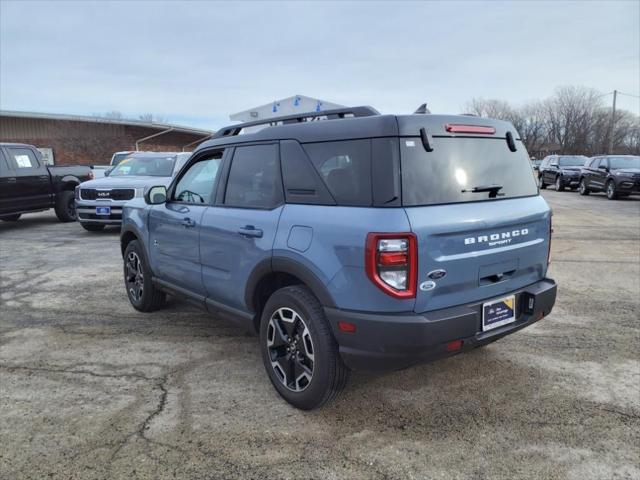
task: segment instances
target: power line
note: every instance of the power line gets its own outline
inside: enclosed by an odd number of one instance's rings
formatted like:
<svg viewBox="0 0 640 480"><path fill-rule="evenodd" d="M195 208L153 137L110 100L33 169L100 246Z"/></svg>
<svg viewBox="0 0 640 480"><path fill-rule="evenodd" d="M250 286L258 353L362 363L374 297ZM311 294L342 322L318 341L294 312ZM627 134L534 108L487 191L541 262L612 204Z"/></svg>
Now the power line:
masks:
<svg viewBox="0 0 640 480"><path fill-rule="evenodd" d="M623 95L638 98L640 99L640 96L638 95L631 94L618 91L617 93L620 95Z"/></svg>

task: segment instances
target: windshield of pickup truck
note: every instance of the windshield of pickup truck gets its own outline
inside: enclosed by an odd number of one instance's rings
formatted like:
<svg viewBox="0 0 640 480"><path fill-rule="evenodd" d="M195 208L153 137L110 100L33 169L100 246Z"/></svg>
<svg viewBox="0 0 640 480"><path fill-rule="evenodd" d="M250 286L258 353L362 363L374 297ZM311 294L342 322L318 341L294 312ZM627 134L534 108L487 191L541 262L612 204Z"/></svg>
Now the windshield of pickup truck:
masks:
<svg viewBox="0 0 640 480"><path fill-rule="evenodd" d="M172 176L175 162L175 157L131 157L120 162L110 173L109 177L124 176L162 176L167 177Z"/></svg>
<svg viewBox="0 0 640 480"><path fill-rule="evenodd" d="M439 137L433 138L433 151L427 153L419 138L401 138L401 160L403 205L408 206L431 205L480 201L531 196L539 194L526 150L520 141L516 141L517 151L511 153L505 139L465 138L459 137L451 138Z"/></svg>
<svg viewBox="0 0 640 480"><path fill-rule="evenodd" d="M117 166L120 162L126 158L131 155L131 152L126 152L122 153L117 153L113 155L111 162L111 166Z"/></svg>
<svg viewBox="0 0 640 480"><path fill-rule="evenodd" d="M583 156L559 156L558 159L558 165L562 167L563 166L583 166L587 160L587 157Z"/></svg>
<svg viewBox="0 0 640 480"><path fill-rule="evenodd" d="M608 157L609 163L611 169L640 169L640 156L631 156L627 157Z"/></svg>

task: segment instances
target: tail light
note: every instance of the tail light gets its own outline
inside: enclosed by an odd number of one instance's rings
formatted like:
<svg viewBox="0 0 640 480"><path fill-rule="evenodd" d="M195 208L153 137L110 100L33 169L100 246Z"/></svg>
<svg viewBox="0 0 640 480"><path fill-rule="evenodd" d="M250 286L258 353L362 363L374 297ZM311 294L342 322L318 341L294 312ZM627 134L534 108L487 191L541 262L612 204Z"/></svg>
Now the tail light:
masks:
<svg viewBox="0 0 640 480"><path fill-rule="evenodd" d="M403 299L415 297L417 284L417 240L415 235L411 233L369 233L366 240L365 259L366 271L368 276L376 286L392 297Z"/></svg>

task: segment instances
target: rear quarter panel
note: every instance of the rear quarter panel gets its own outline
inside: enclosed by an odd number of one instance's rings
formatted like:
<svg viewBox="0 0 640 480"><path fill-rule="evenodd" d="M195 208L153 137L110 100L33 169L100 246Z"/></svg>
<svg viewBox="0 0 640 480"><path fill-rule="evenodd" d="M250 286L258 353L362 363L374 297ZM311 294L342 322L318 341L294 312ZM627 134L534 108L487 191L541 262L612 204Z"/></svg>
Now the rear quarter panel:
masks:
<svg viewBox="0 0 640 480"><path fill-rule="evenodd" d="M403 208L374 208L287 204L283 211L274 243L273 255L298 262L317 277L326 287L336 306L341 309L380 312L405 312L413 310L415 299L400 300L391 297L383 292L370 281L365 272L365 243L368 232L410 232L410 227Z"/></svg>

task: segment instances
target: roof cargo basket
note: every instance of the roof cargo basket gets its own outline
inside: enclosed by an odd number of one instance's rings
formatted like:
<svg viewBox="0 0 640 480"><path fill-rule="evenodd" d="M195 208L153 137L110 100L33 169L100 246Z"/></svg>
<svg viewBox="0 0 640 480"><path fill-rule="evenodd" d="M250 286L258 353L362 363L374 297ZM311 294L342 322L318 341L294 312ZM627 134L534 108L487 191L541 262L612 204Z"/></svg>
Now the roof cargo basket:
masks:
<svg viewBox="0 0 640 480"><path fill-rule="evenodd" d="M328 110L317 112L312 112L276 117L255 121L237 124L224 127L217 131L212 138L218 138L239 135L243 129L250 127L262 125L275 126L279 124L287 124L302 123L317 120L321 117L325 117L328 119L341 119L351 117L364 117L380 115L377 110L369 106L358 106L354 107Z"/></svg>

